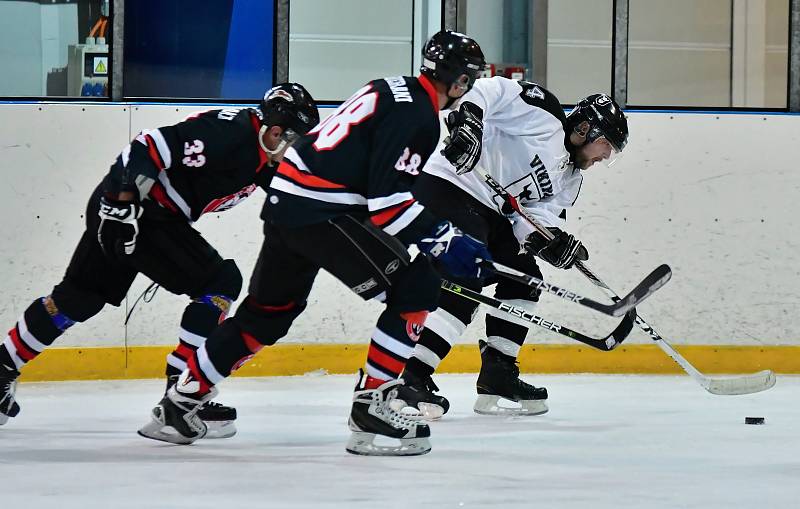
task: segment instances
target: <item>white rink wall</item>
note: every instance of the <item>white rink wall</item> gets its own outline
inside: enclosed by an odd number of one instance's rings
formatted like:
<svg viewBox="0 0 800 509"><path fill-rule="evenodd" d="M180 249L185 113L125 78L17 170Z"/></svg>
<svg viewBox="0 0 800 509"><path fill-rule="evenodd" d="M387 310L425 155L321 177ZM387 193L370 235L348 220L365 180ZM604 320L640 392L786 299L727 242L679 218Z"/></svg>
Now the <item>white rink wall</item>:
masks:
<svg viewBox="0 0 800 509"><path fill-rule="evenodd" d="M666 337L676 344L800 345L800 275L798 250L800 175L795 163L800 134L800 117L787 115L671 113L630 112L631 139L622 159L610 168L600 165L587 172L580 198L570 213L569 228L591 249L590 267L618 292L626 291L659 263L669 263L675 272L671 283L639 308L642 315ZM85 202L121 148L142 128L171 124L206 106L99 104L0 104L0 169L4 179L0 191L0 318L8 329L33 298L47 294L61 278L82 231ZM108 308L88 323L76 325L55 346L167 345L174 342L181 310L188 300L160 290L151 304L140 304L126 328L124 308ZM329 275L321 274L312 293L308 311L296 321L285 342L346 343L366 341L379 312L380 305L363 302ZM196 225L224 257L235 258L247 281L261 243L260 208L264 195L260 192L229 212L203 217ZM612 319L546 297L537 310L543 316L590 334L606 334L615 325ZM599 299L603 296L577 273L544 268L547 279ZM528 335L531 342L560 343L564 338L535 330ZM131 304L149 282L140 275L127 298ZM479 319L462 341L473 342L484 332ZM635 330L628 342L649 342L643 332Z"/></svg>

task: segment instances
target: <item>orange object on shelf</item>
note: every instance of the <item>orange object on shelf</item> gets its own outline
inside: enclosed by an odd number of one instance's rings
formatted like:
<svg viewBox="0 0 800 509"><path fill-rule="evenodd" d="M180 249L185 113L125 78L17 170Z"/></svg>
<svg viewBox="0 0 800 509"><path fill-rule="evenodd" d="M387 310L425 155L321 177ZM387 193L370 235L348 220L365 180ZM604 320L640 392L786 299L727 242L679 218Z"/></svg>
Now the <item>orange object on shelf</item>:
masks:
<svg viewBox="0 0 800 509"><path fill-rule="evenodd" d="M504 69L504 76L510 79L517 80L523 80L525 76L525 68L518 66L509 66Z"/></svg>

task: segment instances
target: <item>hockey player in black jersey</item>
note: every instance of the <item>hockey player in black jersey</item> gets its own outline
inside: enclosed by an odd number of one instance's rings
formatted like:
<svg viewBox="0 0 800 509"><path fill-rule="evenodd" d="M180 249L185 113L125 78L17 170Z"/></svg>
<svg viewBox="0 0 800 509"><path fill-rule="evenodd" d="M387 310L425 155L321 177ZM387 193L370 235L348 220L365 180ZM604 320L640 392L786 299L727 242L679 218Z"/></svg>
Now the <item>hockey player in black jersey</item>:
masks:
<svg viewBox="0 0 800 509"><path fill-rule="evenodd" d="M292 322L302 313L318 270L325 269L365 300L375 299L386 304L372 335L365 369L356 385L349 422L352 435L345 450L358 455L417 455L430 451L428 427L405 419L390 407L399 386L398 378L423 328L427 314L436 308L441 278L430 260L451 272L467 277L479 276L478 259L489 257L484 246L420 205L411 192L412 183L439 140L438 112L468 91L484 66L483 54L474 40L454 32L439 32L424 46L421 76L384 78L369 82L288 150L272 181L263 213L265 240L244 302L193 355L178 383L152 411L152 421L139 431L145 437L177 443L190 443L206 434L206 427L194 412L217 392L214 386L266 345L271 345L286 335ZM467 142L481 122L462 111L462 135L454 138L450 151L456 166L469 168L479 150ZM376 435L398 439L400 445L386 446L373 443ZM411 260L406 247L415 243L422 254Z"/></svg>
<svg viewBox="0 0 800 509"><path fill-rule="evenodd" d="M293 141L319 123L318 111L312 98L300 84L283 84L269 90L258 108L219 109L197 114L175 125L142 131L118 156L103 181L90 196L86 213L86 228L61 282L46 296L32 301L0 346L0 424L17 415L20 409L14 398L15 382L21 369L74 324L88 320L108 304L119 306L138 272L172 292L189 296L191 300L181 318L178 347L167 357L168 386L174 384L190 356L221 321L240 292L243 277L233 260L222 258L190 224L206 213L227 210L249 196L259 186L267 186L282 156ZM209 421L216 437L234 435L235 409L209 403L200 410L200 417Z"/></svg>
<svg viewBox="0 0 800 509"><path fill-rule="evenodd" d="M443 155L433 154L413 188L416 198L434 212L450 220L465 232L486 243L494 259L503 264L537 277L542 277L534 255L559 268L569 268L578 260L587 260L588 252L579 240L561 229L563 221L558 217L576 202L582 183L582 172L597 162L610 160L626 146L628 135L627 120L617 104L605 94L595 94L583 99L568 116L554 95L537 84L497 77L478 81L465 98L483 119L482 152L478 166L514 196L523 207L554 233L553 240L546 239L525 221L520 220L486 184L479 172L461 174ZM486 414L536 415L547 411L547 389L525 383L520 378L516 359L527 333L527 328L494 316L486 316L486 339L480 341L482 365L477 384L476 412ZM431 375L472 320L477 304L445 291L436 311L432 313L403 375L404 383L395 402L407 414L435 420L448 410L449 404L437 391ZM500 277L458 278L456 274L444 274L463 286L479 290L484 286L496 283L495 297L530 309L540 297L531 287Z"/></svg>

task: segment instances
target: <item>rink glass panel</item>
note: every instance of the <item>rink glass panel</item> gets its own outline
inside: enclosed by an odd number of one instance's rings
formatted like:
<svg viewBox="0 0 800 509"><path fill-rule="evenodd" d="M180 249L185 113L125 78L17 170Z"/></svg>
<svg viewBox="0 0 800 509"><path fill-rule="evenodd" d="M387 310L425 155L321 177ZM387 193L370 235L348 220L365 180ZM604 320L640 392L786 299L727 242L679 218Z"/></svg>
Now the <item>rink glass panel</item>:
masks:
<svg viewBox="0 0 800 509"><path fill-rule="evenodd" d="M103 13L109 13L101 8L102 0L54 1L50 2L30 1L0 1L0 97L13 98L51 97L55 98L82 97L88 100L109 98L108 78L111 74L110 64L111 18L106 23L103 40L96 38L102 34L99 25L92 39L87 39Z"/></svg>

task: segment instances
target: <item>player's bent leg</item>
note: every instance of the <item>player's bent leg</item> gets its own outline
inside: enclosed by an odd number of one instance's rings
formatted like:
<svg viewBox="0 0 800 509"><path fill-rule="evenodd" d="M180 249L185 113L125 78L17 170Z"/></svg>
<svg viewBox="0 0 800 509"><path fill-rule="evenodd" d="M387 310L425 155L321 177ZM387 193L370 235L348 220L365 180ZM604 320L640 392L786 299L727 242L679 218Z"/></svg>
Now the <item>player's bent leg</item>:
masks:
<svg viewBox="0 0 800 509"><path fill-rule="evenodd" d="M387 308L381 315L371 338L366 367L366 376L361 376L355 392L349 422L352 434L345 450L354 454L373 455L418 455L430 452L429 427L408 418L400 412L408 403L399 396L405 387L402 380L398 380L415 345L424 329L429 310L435 309L439 292L439 276L425 257L418 257L395 277L387 293ZM388 438L392 443L382 444Z"/></svg>
<svg viewBox="0 0 800 509"><path fill-rule="evenodd" d="M5 339L0 345L0 425L5 424L9 419L19 414L20 407L15 398L16 381L25 365L34 359L75 323L87 320L99 312L104 305L103 299L89 292L83 291L67 280L66 280L55 287L52 294L35 300L31 303L8 333Z"/></svg>
<svg viewBox="0 0 800 509"><path fill-rule="evenodd" d="M437 309L429 315L424 329L403 374L404 386L399 395L408 405L403 411L407 416L427 420L436 420L449 410L449 402L445 397L435 394L439 390L432 378L434 371L451 350L452 346L464 332L477 310L477 304L449 292L443 292L440 297ZM480 290L483 283L478 279L452 279L464 286Z"/></svg>
<svg viewBox="0 0 800 509"><path fill-rule="evenodd" d="M520 379L517 358L528 331L526 327L492 316L486 316L487 340L480 343L482 365L476 386L478 395L474 407L476 413L488 415L539 415L548 412L547 400L548 396L546 388L533 386ZM513 281L500 279L494 292L496 297L529 309L533 308L538 300L538 294L529 287ZM527 273L541 277L541 273L532 258L520 256L514 254L506 259L511 266Z"/></svg>
<svg viewBox="0 0 800 509"><path fill-rule="evenodd" d="M197 414L216 394L215 386L244 364L265 346L273 344L287 333L292 322L305 308L306 302L269 306L257 303L252 297L248 297L233 317L226 320L210 334L209 338L189 357L186 369L161 401L151 412L151 422L140 429L139 434L144 437L179 444L189 444L206 436L209 427Z"/></svg>
<svg viewBox="0 0 800 509"><path fill-rule="evenodd" d="M198 348L203 345L209 335L227 316L232 302L238 298L242 285L241 273L233 260L223 260L214 276L202 291L200 296L193 297L191 302L184 311L181 321L179 335L179 342L175 350L167 356L167 390L175 384L179 376L187 367L187 361ZM235 408L209 400L198 412L198 416L208 425L208 431L204 438L229 438L236 434L235 422L237 415Z"/></svg>
<svg viewBox="0 0 800 509"><path fill-rule="evenodd" d="M481 340L480 344L482 365L476 386L478 395L474 407L476 413L487 415L539 415L547 412L547 390L542 387L536 387L525 382L519 378L519 368L516 361L516 356L507 355L490 346L486 342Z"/></svg>
<svg viewBox="0 0 800 509"><path fill-rule="evenodd" d="M438 388L432 379L432 375L440 363L450 351L454 342L463 334L477 306L455 295L444 293L440 297L439 307L429 315L425 327L403 372L404 388L402 388L398 399L406 403L403 413L413 418L428 420L440 419L449 409L450 405L446 398L436 394Z"/></svg>
<svg viewBox="0 0 800 509"><path fill-rule="evenodd" d="M425 315L436 308L440 289L440 277L425 256L419 256L410 263L407 249L394 238L375 227L348 216L340 216L327 222L300 228L281 228L272 233L297 255L286 260L290 264L294 258L302 258L314 266L324 268L364 300L376 299L388 305L379 320L370 344L366 374L360 376L354 395L349 422L352 437L346 448L350 453L372 455L397 455L422 454L430 450L428 427L408 420L390 407L401 382L397 380L424 324ZM390 444L376 444L376 440L394 442ZM273 279L287 277L277 273ZM314 238L317 242L309 243L308 238Z"/></svg>

